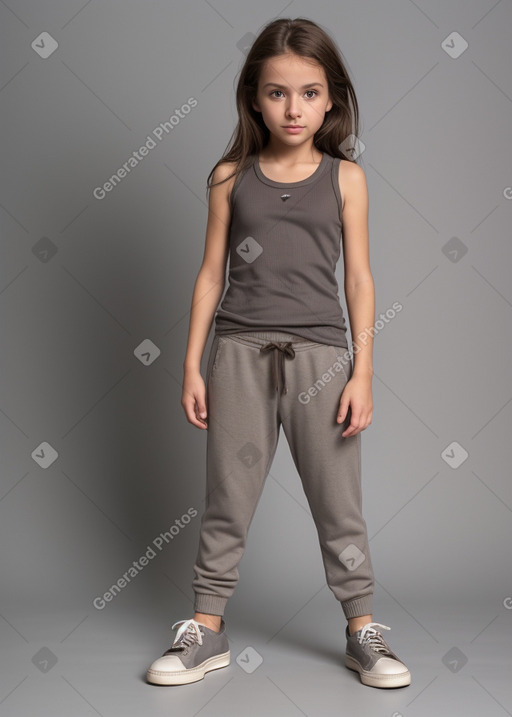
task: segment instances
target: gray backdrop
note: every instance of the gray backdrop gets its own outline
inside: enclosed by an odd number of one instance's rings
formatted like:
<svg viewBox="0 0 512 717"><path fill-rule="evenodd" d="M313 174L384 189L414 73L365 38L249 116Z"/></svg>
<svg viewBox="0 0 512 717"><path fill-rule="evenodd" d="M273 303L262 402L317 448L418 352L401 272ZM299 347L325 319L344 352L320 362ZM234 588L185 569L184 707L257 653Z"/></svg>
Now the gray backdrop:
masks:
<svg viewBox="0 0 512 717"><path fill-rule="evenodd" d="M1 45L0 109L2 114L1 435L0 549L2 562L0 715L162 714L325 715L337 714L424 715L512 714L510 681L512 604L511 367L510 225L512 212L510 2L379 2L375 0L284 4L214 1L184 3L107 0L7 0L0 3ZM191 687L157 688L144 684L145 668L170 645L172 622L192 616L192 574L204 501L206 433L188 424L179 401L193 284L202 259L207 213L205 179L226 146L236 122L234 90L246 48L265 23L275 17L310 17L330 31L346 57L362 111L362 163L369 185L371 260L379 320L374 350L374 419L362 436L364 502L376 579L374 619L393 628L385 636L411 669L414 683L403 691L366 688L343 665L345 619L326 583L315 528L283 434L252 526L238 586L226 612L233 663ZM344 311L343 263L337 269ZM116 172L119 184L101 190Z"/></svg>

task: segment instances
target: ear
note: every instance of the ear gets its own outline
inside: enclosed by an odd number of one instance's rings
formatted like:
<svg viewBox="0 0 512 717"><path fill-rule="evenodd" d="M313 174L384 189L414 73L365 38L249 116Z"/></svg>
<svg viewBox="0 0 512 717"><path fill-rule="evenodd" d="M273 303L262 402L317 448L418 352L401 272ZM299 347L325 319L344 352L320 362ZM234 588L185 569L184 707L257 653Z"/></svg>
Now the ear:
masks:
<svg viewBox="0 0 512 717"><path fill-rule="evenodd" d="M332 100L330 98L329 100L325 110L327 112L332 108L333 104Z"/></svg>
<svg viewBox="0 0 512 717"><path fill-rule="evenodd" d="M255 111L260 112L261 112L261 110L257 102L253 98L252 102L252 106Z"/></svg>

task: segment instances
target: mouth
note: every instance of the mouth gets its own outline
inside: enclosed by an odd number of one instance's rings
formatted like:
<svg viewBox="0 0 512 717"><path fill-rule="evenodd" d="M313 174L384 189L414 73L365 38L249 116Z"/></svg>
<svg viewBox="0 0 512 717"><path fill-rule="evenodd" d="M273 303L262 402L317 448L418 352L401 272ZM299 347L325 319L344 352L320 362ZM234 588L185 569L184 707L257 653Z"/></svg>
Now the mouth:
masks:
<svg viewBox="0 0 512 717"><path fill-rule="evenodd" d="M282 127L286 128L304 128L304 126L298 125L287 125Z"/></svg>

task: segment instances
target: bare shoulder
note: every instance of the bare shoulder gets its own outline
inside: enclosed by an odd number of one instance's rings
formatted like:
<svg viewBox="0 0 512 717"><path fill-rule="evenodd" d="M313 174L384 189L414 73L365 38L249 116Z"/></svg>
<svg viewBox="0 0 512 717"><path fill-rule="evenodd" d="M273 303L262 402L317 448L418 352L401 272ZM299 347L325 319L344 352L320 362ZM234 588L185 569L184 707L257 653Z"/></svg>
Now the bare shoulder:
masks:
<svg viewBox="0 0 512 717"><path fill-rule="evenodd" d="M214 184L222 182L218 187L222 189L228 199L229 198L235 179L236 162L231 162L223 161L217 165L214 171L212 179ZM212 188L217 190L217 187Z"/></svg>
<svg viewBox="0 0 512 717"><path fill-rule="evenodd" d="M232 175L236 163L224 162L219 163L215 168L212 174L212 184L209 195L209 206L205 245L205 250L202 267L214 281L224 282L229 245L229 232L231 213L229 198L233 181Z"/></svg>
<svg viewBox="0 0 512 717"><path fill-rule="evenodd" d="M343 208L348 201L367 196L367 191L366 176L364 171L361 166L349 160L341 159L339 165L338 179L339 181L340 192L343 199Z"/></svg>
<svg viewBox="0 0 512 717"><path fill-rule="evenodd" d="M229 176L229 175L233 173L236 167L236 162L221 161L216 167L214 171L214 176L217 181L222 180Z"/></svg>

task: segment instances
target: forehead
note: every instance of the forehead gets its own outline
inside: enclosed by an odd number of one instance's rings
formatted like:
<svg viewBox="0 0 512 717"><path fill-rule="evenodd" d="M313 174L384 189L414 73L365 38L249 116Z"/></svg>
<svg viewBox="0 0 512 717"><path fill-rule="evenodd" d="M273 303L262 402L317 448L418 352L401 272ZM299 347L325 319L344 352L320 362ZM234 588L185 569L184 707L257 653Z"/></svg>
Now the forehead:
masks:
<svg viewBox="0 0 512 717"><path fill-rule="evenodd" d="M270 57L263 63L260 76L260 83L273 82L283 85L293 85L318 82L325 84L326 77L323 67L309 58L305 58L292 54L285 54Z"/></svg>

